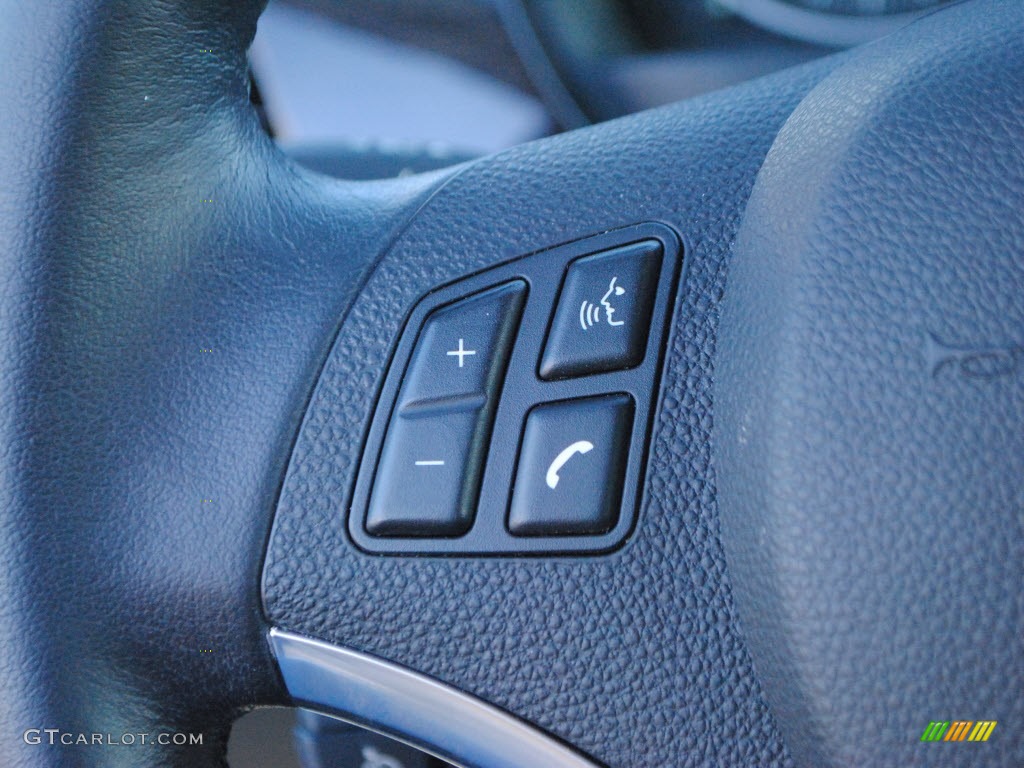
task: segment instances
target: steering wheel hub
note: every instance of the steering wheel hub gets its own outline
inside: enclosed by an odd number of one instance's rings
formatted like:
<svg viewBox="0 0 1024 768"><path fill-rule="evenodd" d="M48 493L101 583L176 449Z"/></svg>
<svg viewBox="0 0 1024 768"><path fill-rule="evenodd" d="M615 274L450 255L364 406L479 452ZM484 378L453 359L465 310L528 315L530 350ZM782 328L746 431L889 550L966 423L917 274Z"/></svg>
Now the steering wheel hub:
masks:
<svg viewBox="0 0 1024 768"><path fill-rule="evenodd" d="M1020 586L1024 581L1024 305L1019 290L1024 281L1024 48L1024 9L1004 2L954 7L862 52L812 91L780 132L755 185L731 266L719 345L717 446L723 530L742 620L768 694L799 765L931 765L921 735L932 720L1021 722L1024 700L1013 686L1000 686L998 670L1024 669ZM1013 739L986 745L987 764L1012 763ZM979 758L962 750L942 754L943 765L966 765Z"/></svg>

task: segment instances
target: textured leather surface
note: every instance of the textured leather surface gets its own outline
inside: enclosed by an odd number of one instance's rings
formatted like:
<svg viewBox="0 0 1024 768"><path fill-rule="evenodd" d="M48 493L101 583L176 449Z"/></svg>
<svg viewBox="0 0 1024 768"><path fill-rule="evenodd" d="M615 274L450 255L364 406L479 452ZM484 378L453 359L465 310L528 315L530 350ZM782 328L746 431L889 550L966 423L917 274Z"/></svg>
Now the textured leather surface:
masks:
<svg viewBox="0 0 1024 768"><path fill-rule="evenodd" d="M796 763L802 766L1024 766L1024 401L1024 6L1013 0L989 0L952 8L860 53L810 93L781 132L758 178L732 261L719 353L716 440L724 539L741 619L763 684ZM989 741L981 744L920 743L925 727L932 721L999 721Z"/></svg>
<svg viewBox="0 0 1024 768"><path fill-rule="evenodd" d="M219 761L231 713L251 703L282 700L259 605L259 567L277 491L298 422L334 330L364 271L437 178L381 186L345 186L292 170L263 137L247 100L244 55L261 3L56 0L30 3L0 1L0 560L0 764L7 766L201 765ZM203 734L203 748L32 746L21 737L30 728L113 735L185 731Z"/></svg>
<svg viewBox="0 0 1024 768"><path fill-rule="evenodd" d="M828 62L733 91L517 148L471 166L437 192L378 266L343 324L306 415L282 491L264 573L265 607L273 624L407 665L499 705L563 738L610 766L781 766L788 758L757 687L735 620L718 532L714 473L710 462L712 355L727 258L747 193L776 132L803 95L833 64ZM645 220L667 221L683 235L690 265L681 290L665 368L639 524L624 549L608 557L549 559L463 559L378 557L359 553L346 536L346 512L368 417L403 319L424 291L506 259L600 231Z"/></svg>

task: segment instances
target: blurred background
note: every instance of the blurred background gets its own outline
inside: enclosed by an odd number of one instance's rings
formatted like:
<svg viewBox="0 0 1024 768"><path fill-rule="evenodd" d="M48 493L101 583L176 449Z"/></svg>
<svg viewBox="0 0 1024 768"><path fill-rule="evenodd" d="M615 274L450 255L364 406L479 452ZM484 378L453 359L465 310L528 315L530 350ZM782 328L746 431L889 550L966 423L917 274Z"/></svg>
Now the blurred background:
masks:
<svg viewBox="0 0 1024 768"><path fill-rule="evenodd" d="M945 0L272 0L262 18L250 55L254 98L270 133L290 155L316 170L351 179L383 178L453 164L529 140L687 98L773 72L885 34Z"/></svg>
<svg viewBox="0 0 1024 768"><path fill-rule="evenodd" d="M252 98L265 129L286 153L315 171L352 180L391 178L460 163L534 139L707 93L875 39L949 0L272 0L261 19L250 53ZM445 764L411 748L334 719L299 709L267 708L247 714L235 724L227 757L231 768L439 768Z"/></svg>

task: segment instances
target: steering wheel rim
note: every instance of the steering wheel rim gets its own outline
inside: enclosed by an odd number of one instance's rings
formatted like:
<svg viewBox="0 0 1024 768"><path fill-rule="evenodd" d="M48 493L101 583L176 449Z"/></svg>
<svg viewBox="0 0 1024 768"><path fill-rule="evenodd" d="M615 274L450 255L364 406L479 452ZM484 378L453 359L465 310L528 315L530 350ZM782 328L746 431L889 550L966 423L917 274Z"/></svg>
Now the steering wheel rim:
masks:
<svg viewBox="0 0 1024 768"><path fill-rule="evenodd" d="M288 702L290 690L268 641L270 627L388 662L505 712L547 744L568 744L567 757L613 765L781 765L809 754L786 707L781 732L762 694L737 616L718 521L714 377L719 307L747 199L782 126L815 87L865 52L842 54L722 93L520 147L457 169L392 182L347 184L300 171L274 150L248 103L245 55L263 2L76 0L33 7L3 4L0 131L2 279L2 506L0 510L0 646L4 647L0 758L10 765L213 765L221 762L231 719L248 706ZM620 551L599 558L379 558L360 553L345 534L346 506L373 402L404 316L420 296L452 280L526 254L643 221L658 221L680 233L690 263L676 297L636 530ZM959 14L959 24L923 21L892 39L887 65L900 81L899 44L941 48L954 28L980 51L999 19L1024 26L1012 3L982 0L935 15ZM202 734L202 744L65 744L61 735ZM466 765L481 758L408 732L404 736ZM1021 744L1009 736L990 754L1012 756ZM763 639L755 610L740 614Z"/></svg>
<svg viewBox="0 0 1024 768"><path fill-rule="evenodd" d="M12 765L219 764L232 718L245 706L287 701L268 645L259 600L259 573L274 501L304 400L346 304L378 250L439 181L437 175L385 186L334 184L285 163L262 132L249 104L245 53L263 3L77 3L3 6L3 194L4 418L3 607L3 763ZM111 741L130 734L198 734L202 744L117 747L61 743L70 737Z"/></svg>

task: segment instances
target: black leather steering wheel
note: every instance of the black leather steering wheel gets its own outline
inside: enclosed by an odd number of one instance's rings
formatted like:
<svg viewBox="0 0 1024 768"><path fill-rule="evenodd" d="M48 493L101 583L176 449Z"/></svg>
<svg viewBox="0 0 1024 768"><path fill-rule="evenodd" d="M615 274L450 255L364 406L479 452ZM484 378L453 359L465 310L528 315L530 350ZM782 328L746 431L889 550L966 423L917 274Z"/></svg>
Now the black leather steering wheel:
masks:
<svg viewBox="0 0 1024 768"><path fill-rule="evenodd" d="M464 765L749 766L1019 765L1024 759L1024 520L1024 7L1014 0L975 0L944 9L877 43L723 92L519 147L454 169L390 182L346 183L311 174L286 161L262 132L248 100L245 53L263 4L258 0L68 0L0 5L0 495L0 764L16 766L220 765L231 720L249 706L298 701L399 736ZM678 233L685 255L660 364L631 532L612 553L503 556L368 554L348 534L356 477L379 394L407 318L424 295L495 265L647 221ZM930 721L997 722L987 741L922 740Z"/></svg>

